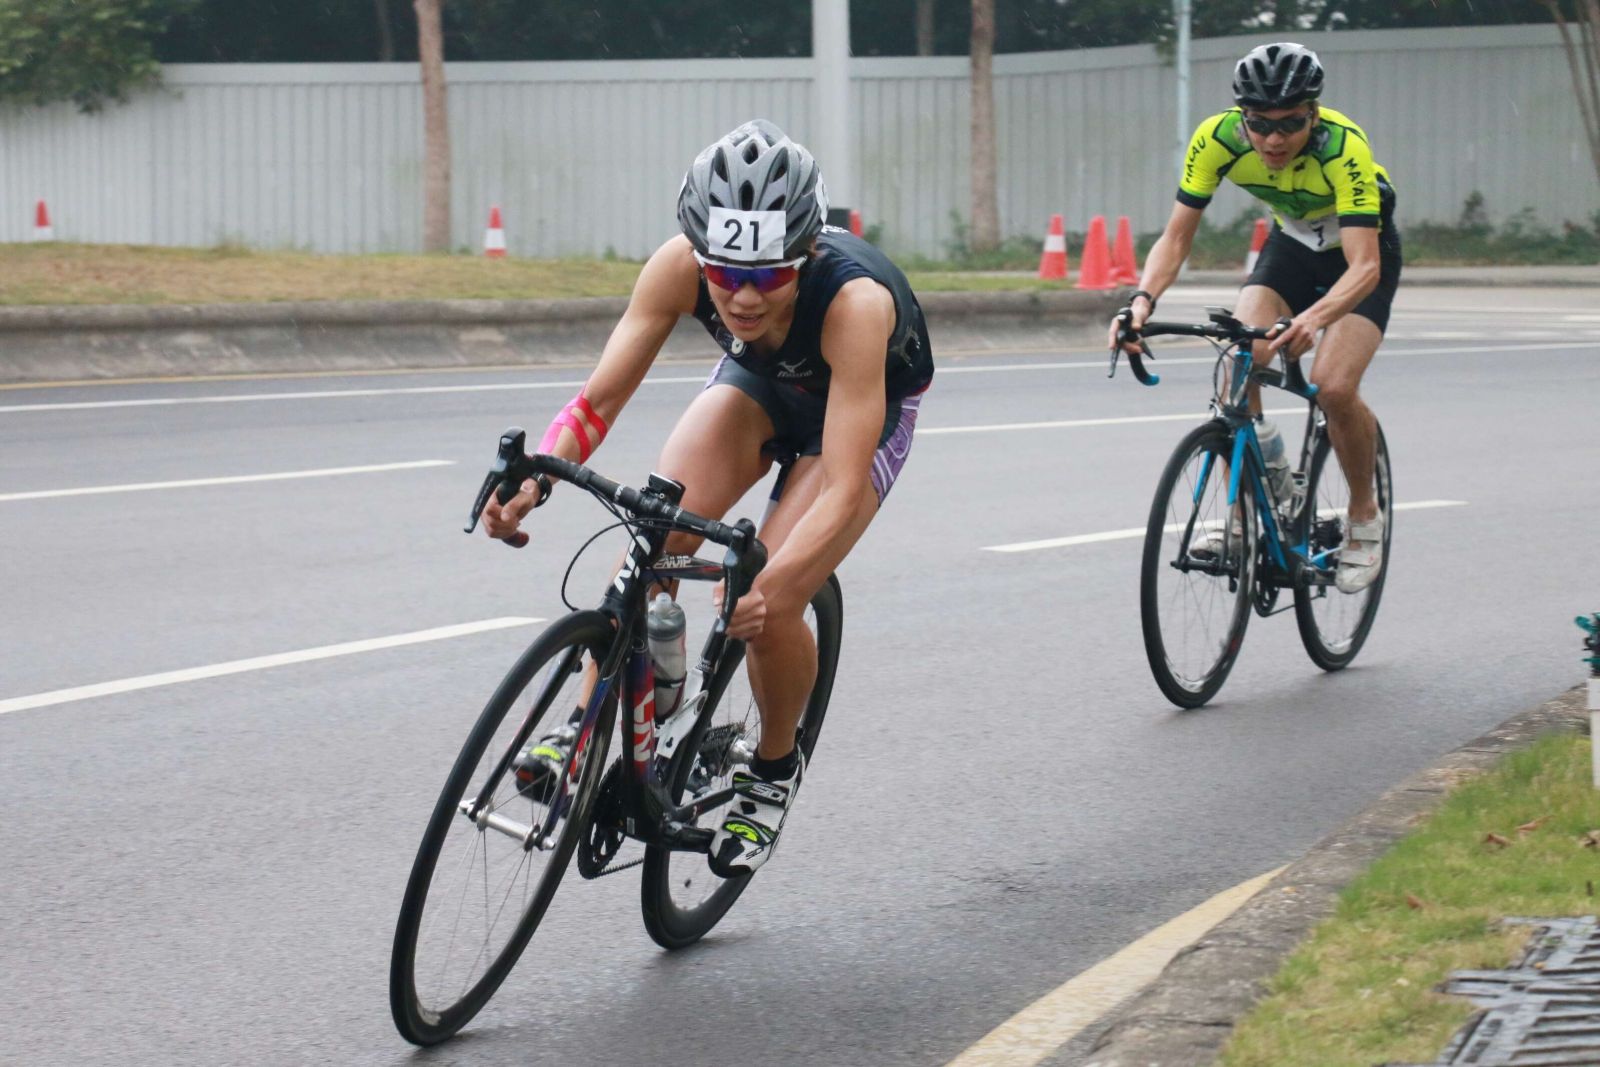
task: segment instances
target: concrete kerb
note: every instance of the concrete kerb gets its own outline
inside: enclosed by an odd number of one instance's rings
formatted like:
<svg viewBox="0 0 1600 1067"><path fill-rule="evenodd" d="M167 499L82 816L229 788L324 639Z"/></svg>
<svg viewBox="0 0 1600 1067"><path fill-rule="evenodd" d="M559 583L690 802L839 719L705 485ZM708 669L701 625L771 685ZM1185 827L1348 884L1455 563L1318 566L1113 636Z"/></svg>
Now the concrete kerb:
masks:
<svg viewBox="0 0 1600 1067"><path fill-rule="evenodd" d="M625 297L558 300L387 301L155 306L0 307L0 383L116 378L545 364L594 361L626 305ZM936 350L999 349L1018 344L1078 343L1099 330L1121 302L1122 292L1065 291L935 292L921 297ZM663 348L663 359L704 359L715 353L700 325L684 319Z"/></svg>
<svg viewBox="0 0 1600 1067"><path fill-rule="evenodd" d="M1457 782L1487 770L1508 753L1553 730L1579 731L1587 727L1586 690L1582 686L1513 717L1388 791L1372 806L1321 841L1304 857L1287 868L1244 906L1176 957L1153 983L1095 1028L1101 1034L1087 1054L1073 1055L1070 1046L1043 1062L1057 1067L1200 1067L1213 1062L1237 1022L1263 994L1266 982L1310 931L1332 912L1342 888L1428 815Z"/></svg>

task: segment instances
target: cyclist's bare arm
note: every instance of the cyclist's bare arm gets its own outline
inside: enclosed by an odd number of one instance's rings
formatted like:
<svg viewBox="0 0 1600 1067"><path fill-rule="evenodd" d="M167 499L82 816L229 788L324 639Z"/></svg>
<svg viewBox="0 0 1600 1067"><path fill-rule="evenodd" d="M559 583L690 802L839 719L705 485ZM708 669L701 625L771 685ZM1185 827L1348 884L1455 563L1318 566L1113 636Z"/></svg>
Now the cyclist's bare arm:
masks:
<svg viewBox="0 0 1600 1067"><path fill-rule="evenodd" d="M1342 249L1348 265L1346 270L1324 296L1298 316L1269 346L1272 351L1286 350L1292 358L1297 358L1315 345L1317 333L1350 312L1377 287L1380 277L1379 229L1367 226L1341 226L1340 234Z"/></svg>
<svg viewBox="0 0 1600 1067"><path fill-rule="evenodd" d="M756 583L769 613L800 612L860 534L854 527L864 492L870 494L871 467L886 412L885 353L895 322L894 300L887 289L870 279L858 278L846 283L829 306L822 330L821 351L831 369L821 456L821 487L818 495L773 555Z"/></svg>
<svg viewBox="0 0 1600 1067"><path fill-rule="evenodd" d="M611 426L644 377L680 317L693 312L698 288L698 272L687 237L677 236L666 242L648 260L636 283L627 308L607 342L597 366L583 390L588 402L607 425ZM486 506L481 520L491 537L502 538L514 532L538 499L538 488L526 484L521 492L503 507L493 498ZM577 462L581 454L577 439L571 430L563 427L550 453Z"/></svg>
<svg viewBox="0 0 1600 1067"><path fill-rule="evenodd" d="M1139 287L1157 299L1174 283L1192 248L1193 241L1203 215L1203 210L1177 202L1162 235L1151 249L1146 260ZM1136 330L1148 319L1152 309L1146 301L1141 299L1133 301L1133 325ZM1108 337L1108 344L1114 345L1117 325L1114 321ZM1127 351L1137 351L1137 344L1125 345Z"/></svg>

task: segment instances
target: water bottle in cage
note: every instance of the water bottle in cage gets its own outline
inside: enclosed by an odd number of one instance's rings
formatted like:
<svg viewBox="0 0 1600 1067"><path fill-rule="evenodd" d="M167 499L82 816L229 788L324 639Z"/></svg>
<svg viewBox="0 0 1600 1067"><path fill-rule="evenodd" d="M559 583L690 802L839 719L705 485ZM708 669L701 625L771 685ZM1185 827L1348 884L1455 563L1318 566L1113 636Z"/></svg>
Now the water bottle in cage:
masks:
<svg viewBox="0 0 1600 1067"><path fill-rule="evenodd" d="M1276 426L1270 419L1259 417L1257 423L1256 435L1266 464L1268 480L1276 502L1282 508L1288 508L1293 500L1296 486L1281 434Z"/></svg>
<svg viewBox="0 0 1600 1067"><path fill-rule="evenodd" d="M654 695L656 720L661 722L677 711L681 703L686 673L686 618L682 607L665 592L660 592L648 607L646 625L649 651L653 664L655 683Z"/></svg>

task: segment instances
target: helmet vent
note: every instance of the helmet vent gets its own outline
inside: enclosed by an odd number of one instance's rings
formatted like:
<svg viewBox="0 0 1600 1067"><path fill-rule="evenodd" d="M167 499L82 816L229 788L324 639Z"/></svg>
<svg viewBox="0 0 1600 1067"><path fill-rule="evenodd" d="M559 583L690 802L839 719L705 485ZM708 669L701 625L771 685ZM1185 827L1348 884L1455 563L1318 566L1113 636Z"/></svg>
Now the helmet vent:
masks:
<svg viewBox="0 0 1600 1067"><path fill-rule="evenodd" d="M739 188L739 206L746 211L754 208L755 193L753 185L748 181L744 181Z"/></svg>

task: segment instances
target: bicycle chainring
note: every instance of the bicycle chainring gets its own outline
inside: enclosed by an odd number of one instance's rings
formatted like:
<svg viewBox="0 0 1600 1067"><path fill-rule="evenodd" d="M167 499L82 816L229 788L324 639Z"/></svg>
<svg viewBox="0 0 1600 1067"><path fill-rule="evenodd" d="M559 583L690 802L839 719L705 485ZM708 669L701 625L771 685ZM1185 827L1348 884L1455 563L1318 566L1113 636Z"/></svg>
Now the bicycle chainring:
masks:
<svg viewBox="0 0 1600 1067"><path fill-rule="evenodd" d="M624 868L607 869L619 853L624 843L622 787L623 760L618 758L608 769L600 784L595 803L594 815L577 848L577 864L580 875L586 879L594 879Z"/></svg>

